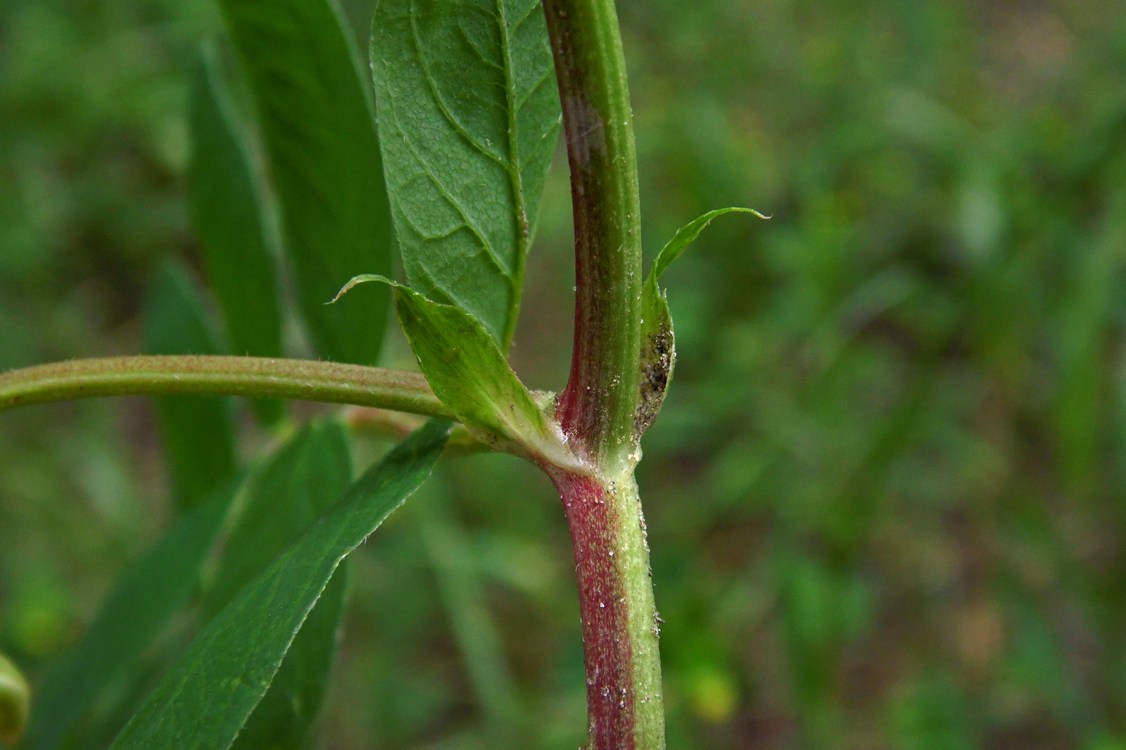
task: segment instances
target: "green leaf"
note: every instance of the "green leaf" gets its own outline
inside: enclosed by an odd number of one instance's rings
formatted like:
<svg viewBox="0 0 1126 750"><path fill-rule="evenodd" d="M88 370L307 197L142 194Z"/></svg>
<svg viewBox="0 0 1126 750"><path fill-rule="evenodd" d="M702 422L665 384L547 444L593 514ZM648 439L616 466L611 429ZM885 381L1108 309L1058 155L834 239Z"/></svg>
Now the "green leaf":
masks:
<svg viewBox="0 0 1126 750"><path fill-rule="evenodd" d="M644 284L642 292L641 360L640 396L634 422L634 439L638 440L653 424L663 404L675 367L676 353L672 320L665 293L659 286L660 276L698 237L713 220L728 213L749 213L761 219L770 218L752 209L739 207L728 207L710 211L681 227L659 253Z"/></svg>
<svg viewBox="0 0 1126 750"><path fill-rule="evenodd" d="M338 500L349 484L352 472L348 441L342 426L336 421L310 423L285 443L251 479L238 521L226 545L226 550L214 579L208 589L203 608L207 617L212 617L225 607L243 587L265 570L277 555L290 547L323 512Z"/></svg>
<svg viewBox="0 0 1126 750"><path fill-rule="evenodd" d="M360 272L389 272L391 265L391 223L374 120L351 35L334 5L326 0L277 0L268 3L220 0L228 28L242 60L256 104L274 188L280 205L287 254L292 262L299 307L317 351L327 359L373 365L379 356L389 302L385 291L374 287L331 309L322 305L345 280Z"/></svg>
<svg viewBox="0 0 1126 750"><path fill-rule="evenodd" d="M291 547L316 519L343 495L350 482L352 471L347 437L342 426L335 422L311 423L284 445L254 478L248 489L244 509L228 543L226 553L204 607L209 614L219 611L247 584L266 569L276 556ZM341 568L314 607L291 646L275 679L239 736L239 746L252 750L260 748L304 747L322 704L337 647L337 635L343 615L347 576Z"/></svg>
<svg viewBox="0 0 1126 750"><path fill-rule="evenodd" d="M575 459L565 447L562 433L547 416L512 369L499 346L477 318L457 307L431 301L418 292L383 277L364 274L351 280L338 294L337 299L358 285L374 281L394 286L394 302L400 323L423 372L435 394L479 441L495 449L520 453L558 465L573 464Z"/></svg>
<svg viewBox="0 0 1126 750"><path fill-rule="evenodd" d="M332 672L331 668L336 656L345 608L348 588L347 560L333 576L295 638L268 690L238 735L234 747L246 750L296 750L313 747L315 736L315 723L323 705Z"/></svg>
<svg viewBox="0 0 1126 750"><path fill-rule="evenodd" d="M518 742L521 726L520 693L508 669L500 635L489 609L486 587L479 574L479 563L471 535L449 509L452 498L451 478L440 473L431 478L427 500L414 505L413 511L446 612L446 619L459 647L467 678L474 691L482 714L499 746L512 746Z"/></svg>
<svg viewBox="0 0 1126 750"><path fill-rule="evenodd" d="M248 153L245 135L235 118L219 60L214 48L207 45L191 88L190 109L191 156L186 181L192 223L199 240L201 253L210 283L223 313L233 352L240 355L281 357L281 325L274 259L268 242L261 187L257 182ZM253 403L263 421L271 423L282 415L281 400L258 400Z"/></svg>
<svg viewBox="0 0 1126 750"><path fill-rule="evenodd" d="M680 228L661 250L656 259L646 281L646 285L652 284L655 286L657 281L664 272L699 236L706 227L715 219L721 216L732 213L742 213L751 214L763 220L771 218L753 209L742 207L727 207L709 211Z"/></svg>
<svg viewBox="0 0 1126 750"><path fill-rule="evenodd" d="M167 673L112 746L116 750L162 748L228 748L266 691L296 633L343 558L374 531L425 480L445 445L449 424L434 420L395 449L382 463L366 472L328 512L235 599L201 631L174 667Z"/></svg>
<svg viewBox="0 0 1126 750"><path fill-rule="evenodd" d="M78 645L49 670L38 686L27 737L27 747L42 750L58 747L74 725L108 688L122 680L135 678L142 666L139 660L174 614L180 610L196 589L202 564L218 537L230 506L242 482L240 478L229 480L202 503L186 512L172 528L122 575L114 589L101 606Z"/></svg>
<svg viewBox="0 0 1126 750"><path fill-rule="evenodd" d="M275 284L276 272L268 245L260 187L255 180L243 133L233 115L230 97L215 49L207 47L192 85L190 105L191 155L187 177L187 188L193 226L200 240L200 248L210 282L224 314L234 352L241 355L275 357L281 355L279 303Z"/></svg>
<svg viewBox="0 0 1126 750"><path fill-rule="evenodd" d="M510 346L520 302L526 256L536 222L546 176L556 144L561 117L544 15L537 0L381 0L377 6L372 28L371 53L379 127L396 231L408 283L432 299L459 307L477 317L504 350Z"/></svg>
<svg viewBox="0 0 1126 750"><path fill-rule="evenodd" d="M161 396L154 399L158 429L164 449L173 494L181 508L190 505L206 495L232 474L236 466L234 425L231 399L210 397ZM160 269L146 303L144 348L150 354L216 354L220 352L210 328L205 309L192 282L179 266L168 264Z"/></svg>
<svg viewBox="0 0 1126 750"><path fill-rule="evenodd" d="M22 674L4 654L0 653L0 743L15 743L20 739L27 722L29 708L30 690L26 680Z"/></svg>

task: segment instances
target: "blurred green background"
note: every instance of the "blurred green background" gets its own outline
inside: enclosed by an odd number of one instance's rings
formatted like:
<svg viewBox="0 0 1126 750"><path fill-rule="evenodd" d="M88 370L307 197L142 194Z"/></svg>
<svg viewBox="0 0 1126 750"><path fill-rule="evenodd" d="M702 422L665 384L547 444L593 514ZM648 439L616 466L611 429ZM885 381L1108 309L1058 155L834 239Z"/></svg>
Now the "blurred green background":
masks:
<svg viewBox="0 0 1126 750"><path fill-rule="evenodd" d="M647 437L640 475L662 616L670 748L1126 749L1126 17L1120 0L855 2L654 0L620 5L638 130L647 253L652 254L679 225L713 206L750 205L774 216L770 222L723 218L667 276L681 359L662 419ZM201 39L219 28L214 8L201 0L6 0L0 8L0 369L65 358L139 352L145 289L158 266L173 255L199 266L184 199L186 87ZM586 727L577 600L563 515L547 481L510 458L482 457L453 461L355 557L353 604L324 732L324 748L566 748L578 745ZM171 510L149 402L133 399L38 407L0 417L0 646L33 674L79 634L116 572L158 534ZM562 161L550 182L514 359L533 387L561 388L570 346L569 200ZM351 0L346 9L362 40L372 0ZM371 456L381 443L361 438L356 450ZM247 455L265 438L247 433ZM388 362L409 362L399 345Z"/></svg>

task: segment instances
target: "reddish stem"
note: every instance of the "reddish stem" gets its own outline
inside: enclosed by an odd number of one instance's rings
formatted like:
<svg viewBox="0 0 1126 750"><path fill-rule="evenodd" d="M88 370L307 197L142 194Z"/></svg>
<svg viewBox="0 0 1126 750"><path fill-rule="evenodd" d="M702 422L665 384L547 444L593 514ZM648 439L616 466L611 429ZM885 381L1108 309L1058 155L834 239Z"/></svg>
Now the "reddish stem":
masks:
<svg viewBox="0 0 1126 750"><path fill-rule="evenodd" d="M605 488L591 477L549 471L562 499L572 538L578 582L583 635L588 707L588 750L632 750L636 747L634 703L636 699L629 628L629 607L622 576L617 535L621 519Z"/></svg>
<svg viewBox="0 0 1126 750"><path fill-rule="evenodd" d="M571 373L555 414L577 450L603 467L621 468L628 463L639 385L641 269L640 214L635 148L624 61L613 0L544 0L544 7L559 87L571 178L576 260L576 298L574 344Z"/></svg>

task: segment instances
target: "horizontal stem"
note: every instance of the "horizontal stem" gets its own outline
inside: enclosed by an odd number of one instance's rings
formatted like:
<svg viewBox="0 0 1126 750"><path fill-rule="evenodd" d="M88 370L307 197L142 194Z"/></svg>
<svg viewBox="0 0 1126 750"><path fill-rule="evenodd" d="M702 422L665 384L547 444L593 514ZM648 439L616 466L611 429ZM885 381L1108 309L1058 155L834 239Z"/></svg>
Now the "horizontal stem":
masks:
<svg viewBox="0 0 1126 750"><path fill-rule="evenodd" d="M426 419L415 415L386 409L351 406L342 413L342 420L354 434L388 437L401 441L425 425ZM473 436L463 424L455 424L450 431L446 446L446 453L458 455L488 452L490 448Z"/></svg>
<svg viewBox="0 0 1126 750"><path fill-rule="evenodd" d="M323 361L248 357L187 355L183 356L137 356L75 360L41 365L0 373L0 411L28 405L89 397L170 394L220 395L285 398L383 408L435 417L454 418L451 412L438 400L421 374L387 369Z"/></svg>

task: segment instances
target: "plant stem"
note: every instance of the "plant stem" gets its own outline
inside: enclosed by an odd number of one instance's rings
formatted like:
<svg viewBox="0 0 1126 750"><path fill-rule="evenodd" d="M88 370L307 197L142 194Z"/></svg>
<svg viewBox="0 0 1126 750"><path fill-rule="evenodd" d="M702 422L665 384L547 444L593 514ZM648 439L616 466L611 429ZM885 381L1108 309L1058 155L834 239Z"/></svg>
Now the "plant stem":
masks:
<svg viewBox="0 0 1126 750"><path fill-rule="evenodd" d="M576 302L574 344L570 377L556 412L562 426L580 449L601 466L618 470L633 463L632 427L638 398L641 277L640 215L636 155L623 52L613 0L544 0L544 5L559 85L571 175L576 251Z"/></svg>
<svg viewBox="0 0 1126 750"><path fill-rule="evenodd" d="M583 633L588 709L588 750L659 750L665 747L660 663L658 646L659 618L655 608L644 522L637 488L631 469L615 479L605 480L548 470L561 495L571 531L578 580Z"/></svg>
<svg viewBox="0 0 1126 750"><path fill-rule="evenodd" d="M172 394L225 395L259 397L277 397L385 408L429 416L453 418L451 413L435 396L421 374L363 366L320 361L247 357L186 355L182 356L138 356L77 360L37 366L0 373L0 411L26 405L97 396Z"/></svg>
<svg viewBox="0 0 1126 750"><path fill-rule="evenodd" d="M633 469L639 457L633 429L640 384L641 256L636 155L623 52L613 0L543 0L561 98L571 177L576 249L576 299L574 343L570 376L555 413L575 452L598 469L581 475L545 465L562 498L572 537L580 595L588 705L588 750L661 750L665 744L657 622L643 519Z"/></svg>

